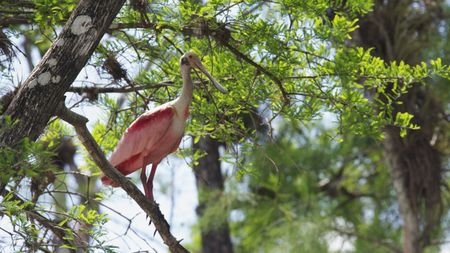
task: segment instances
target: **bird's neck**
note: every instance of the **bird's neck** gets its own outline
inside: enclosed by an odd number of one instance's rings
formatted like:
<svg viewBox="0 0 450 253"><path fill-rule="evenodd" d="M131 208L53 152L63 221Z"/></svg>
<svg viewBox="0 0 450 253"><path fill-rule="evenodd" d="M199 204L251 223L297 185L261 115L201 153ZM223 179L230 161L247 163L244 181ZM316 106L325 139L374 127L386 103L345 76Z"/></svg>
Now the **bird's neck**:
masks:
<svg viewBox="0 0 450 253"><path fill-rule="evenodd" d="M191 78L191 69L189 68L181 68L181 74L183 82L183 84L182 91L180 96L177 100L178 109L182 111L184 114L184 112L189 106L192 100L193 92L193 84Z"/></svg>

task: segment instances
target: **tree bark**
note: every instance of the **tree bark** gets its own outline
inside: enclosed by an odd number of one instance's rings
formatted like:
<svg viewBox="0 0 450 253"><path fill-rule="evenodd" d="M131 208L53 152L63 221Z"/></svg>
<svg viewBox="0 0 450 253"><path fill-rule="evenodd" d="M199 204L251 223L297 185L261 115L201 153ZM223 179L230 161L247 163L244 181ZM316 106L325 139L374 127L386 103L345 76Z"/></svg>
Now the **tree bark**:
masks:
<svg viewBox="0 0 450 253"><path fill-rule="evenodd" d="M395 127L385 127L384 155L389 169L399 205L399 210L403 220L403 249L405 253L418 253L423 252L425 247L430 244L430 240L433 232L439 229L439 225L442 214L441 195L442 173L441 154L433 145L432 139L441 134L437 130L441 120L440 116L443 106L437 102L432 93L421 85L415 85L407 94L401 98L402 104L394 107L393 116L398 112L408 112L414 115L413 123L420 125L421 130L409 131L405 138L400 137L399 129ZM380 1L375 1L374 12L363 18L359 23L360 27L354 38L362 46L368 48L374 48L374 54L387 61L403 61L409 64L417 64L420 60L422 49L427 46L431 31L436 28L435 24L439 21L441 1L427 1L423 3L426 10L417 11L412 2L407 0L397 1Z"/></svg>
<svg viewBox="0 0 450 253"><path fill-rule="evenodd" d="M42 132L58 105L63 99L64 94L84 66L122 6L126 0L81 0L76 8L72 13L63 30L39 63L33 70L30 75L23 83L2 117L8 116L15 124L0 133L0 143L9 146L14 145L26 137L35 140Z"/></svg>
<svg viewBox="0 0 450 253"><path fill-rule="evenodd" d="M220 198L224 190L224 180L221 171L219 149L219 143L208 136L201 138L198 143L194 144L193 149L206 152L206 155L198 160L198 165L194 166L194 171L198 193L199 205L197 209L197 213L200 219L203 217L205 209ZM202 253L233 253L233 248L230 236L228 220L228 214L225 209L223 212L215 215L220 222L218 226L209 227L201 226L202 249Z"/></svg>

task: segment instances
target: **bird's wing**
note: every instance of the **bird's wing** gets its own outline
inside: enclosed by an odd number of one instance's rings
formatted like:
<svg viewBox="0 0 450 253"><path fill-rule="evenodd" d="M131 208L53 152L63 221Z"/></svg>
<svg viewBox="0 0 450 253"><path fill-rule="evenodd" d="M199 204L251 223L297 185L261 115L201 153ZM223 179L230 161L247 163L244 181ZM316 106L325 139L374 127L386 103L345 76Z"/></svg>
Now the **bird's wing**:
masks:
<svg viewBox="0 0 450 253"><path fill-rule="evenodd" d="M153 110L142 115L133 122L127 129L109 160L114 167L141 153L148 147L154 146L164 135L168 130L173 120L174 112L175 108L170 105L163 105Z"/></svg>

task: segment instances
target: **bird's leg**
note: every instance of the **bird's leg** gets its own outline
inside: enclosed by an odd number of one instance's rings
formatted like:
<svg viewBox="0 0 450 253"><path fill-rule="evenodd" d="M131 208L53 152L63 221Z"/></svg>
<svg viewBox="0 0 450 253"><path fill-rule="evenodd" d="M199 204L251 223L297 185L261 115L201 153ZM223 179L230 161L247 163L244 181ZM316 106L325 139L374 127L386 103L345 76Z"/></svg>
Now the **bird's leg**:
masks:
<svg viewBox="0 0 450 253"><path fill-rule="evenodd" d="M147 181L146 172L146 166L145 164L142 168L141 172L140 177L144 190L145 196L148 197Z"/></svg>
<svg viewBox="0 0 450 253"><path fill-rule="evenodd" d="M145 168L144 166L141 172L141 180L144 187L145 195L150 201L153 201L153 180L156 170L158 163L154 163L153 162L152 167L148 180L146 177L146 173ZM147 218L149 218L148 213L146 217ZM149 224L150 225L152 221L151 222L151 218Z"/></svg>
<svg viewBox="0 0 450 253"><path fill-rule="evenodd" d="M146 165L143 165L141 172L140 177L144 190L144 191L146 198L149 198L148 191L147 183L146 170ZM149 217L147 213L146 218L148 218ZM151 223L151 219L149 224L150 225Z"/></svg>
<svg viewBox="0 0 450 253"><path fill-rule="evenodd" d="M153 181L154 177L158 164L159 163L154 163L153 162L152 167L147 183L147 187L148 193L147 197L149 200L153 200Z"/></svg>

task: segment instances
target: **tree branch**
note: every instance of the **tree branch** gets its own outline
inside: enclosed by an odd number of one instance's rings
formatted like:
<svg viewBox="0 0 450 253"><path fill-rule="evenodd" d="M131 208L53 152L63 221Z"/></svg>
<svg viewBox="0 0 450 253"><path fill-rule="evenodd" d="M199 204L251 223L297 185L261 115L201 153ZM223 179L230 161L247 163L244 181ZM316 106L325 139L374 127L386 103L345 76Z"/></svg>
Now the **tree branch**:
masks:
<svg viewBox="0 0 450 253"><path fill-rule="evenodd" d="M94 95L102 93L126 93L150 89L156 89L164 87L173 86L174 82L169 80L158 83L142 85L132 87L128 86L124 87L108 87L86 86L72 86L68 88L67 92L71 92L81 94L85 93ZM198 85L208 81L207 79L202 79L198 81L194 81L194 85ZM224 78L218 81L232 81L236 79L230 77L228 78Z"/></svg>
<svg viewBox="0 0 450 253"><path fill-rule="evenodd" d="M0 26L3 27L7 27L11 25L25 25L31 24L32 20L32 18L30 18L23 16L17 15L14 17L8 17L0 18Z"/></svg>
<svg viewBox="0 0 450 253"><path fill-rule="evenodd" d="M86 126L88 119L81 115L75 113L66 108L64 104L61 103L56 112L56 115L70 124L73 125L79 138L84 146L88 151L94 161L104 174L120 185L127 193L142 209L151 219L164 242L169 248L170 251L176 253L189 253L170 232L170 227L164 216L161 212L157 203L153 201L149 201L134 184L125 177L108 162L103 153Z"/></svg>
<svg viewBox="0 0 450 253"><path fill-rule="evenodd" d="M392 243L391 242L382 240L378 238L375 238L361 234L351 231L347 231L337 227L332 226L330 229L335 231L340 234L352 237L356 237L361 239L375 244L376 245L384 247L394 253L403 253L402 249L398 247Z"/></svg>
<svg viewBox="0 0 450 253"><path fill-rule="evenodd" d="M73 230L70 228L66 226L68 225L64 224L59 224L56 222L47 218L31 208L25 206L24 210L27 211L30 216L38 222L44 227L51 231L55 235L62 241L66 244L69 245L75 246L72 242L66 239L65 239L67 235L66 230ZM11 192L5 189L1 190L1 195L4 196L11 194L11 196L12 200L17 201L18 201L20 205L24 205L25 201L14 193ZM0 209L0 214L5 215L9 215L4 212Z"/></svg>
<svg viewBox="0 0 450 253"><path fill-rule="evenodd" d="M269 77L278 87L282 94L285 103L289 103L289 95L282 85L282 81L272 73L262 66L258 64L247 56L241 52L236 48L232 46L227 42L222 41L221 44L223 45L239 58L243 60L249 64L253 66L259 71Z"/></svg>
<svg viewBox="0 0 450 253"><path fill-rule="evenodd" d="M80 87L82 86L75 87L71 87L66 91L80 94L85 93L91 94L110 93L127 93L132 92L149 89L157 89L163 87L171 86L173 85L173 81L166 81L159 83L155 84L138 86L132 87L102 87L88 86Z"/></svg>
<svg viewBox="0 0 450 253"><path fill-rule="evenodd" d="M35 3L33 1L23 0L5 0L2 2L6 2L6 3L5 6L9 6L6 4L10 4L15 6L17 7L21 6L20 7L24 8L35 9L36 7Z"/></svg>
<svg viewBox="0 0 450 253"><path fill-rule="evenodd" d="M165 24L150 23L144 22L137 22L135 23L117 23L111 24L109 28L108 27L108 32L110 32L114 30L131 29L140 29L138 28L145 29L152 29L157 30L168 29L173 31L177 30L173 27L169 25Z"/></svg>

